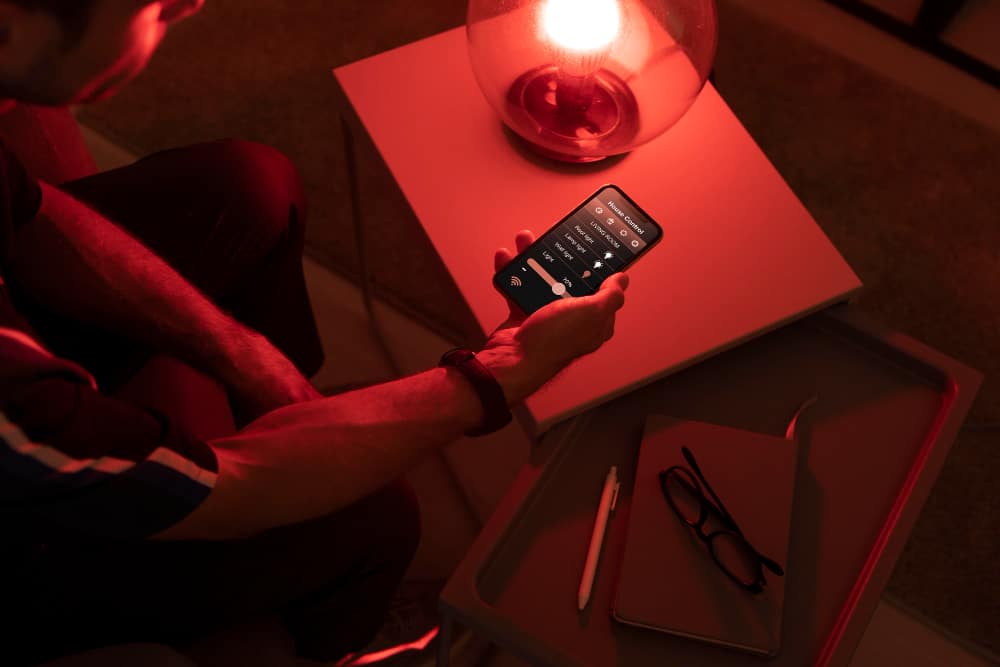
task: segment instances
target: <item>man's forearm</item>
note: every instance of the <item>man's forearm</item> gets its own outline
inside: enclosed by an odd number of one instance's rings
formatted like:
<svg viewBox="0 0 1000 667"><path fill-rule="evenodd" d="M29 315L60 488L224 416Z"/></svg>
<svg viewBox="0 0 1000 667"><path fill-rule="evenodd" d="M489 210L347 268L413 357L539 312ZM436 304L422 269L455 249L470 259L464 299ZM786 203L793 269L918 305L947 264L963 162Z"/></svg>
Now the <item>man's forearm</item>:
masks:
<svg viewBox="0 0 1000 667"><path fill-rule="evenodd" d="M43 205L38 217L18 232L11 272L22 291L51 310L77 320L119 332L222 376L226 362L236 357L234 350L252 341L255 334L221 311L173 269L147 248L99 214L52 186L43 183Z"/></svg>
<svg viewBox="0 0 1000 667"><path fill-rule="evenodd" d="M477 426L483 418L483 408L469 382L453 369L436 368L414 376L328 398L286 406L265 415L235 435L210 442L219 460L219 478L211 495L194 513L160 535L160 539L226 539L250 535L278 526L308 520L349 505L402 475L426 454Z"/></svg>

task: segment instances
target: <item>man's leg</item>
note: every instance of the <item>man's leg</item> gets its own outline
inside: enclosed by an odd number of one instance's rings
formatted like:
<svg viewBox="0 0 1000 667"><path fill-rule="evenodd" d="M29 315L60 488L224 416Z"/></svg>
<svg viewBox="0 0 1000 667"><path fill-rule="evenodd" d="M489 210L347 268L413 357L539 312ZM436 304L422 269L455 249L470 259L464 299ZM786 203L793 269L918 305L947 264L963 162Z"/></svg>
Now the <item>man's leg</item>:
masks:
<svg viewBox="0 0 1000 667"><path fill-rule="evenodd" d="M281 153L265 146L244 141L226 140L159 152L125 167L63 184L59 187L106 216L145 244L225 310L269 338L306 376L314 375L322 363L322 351L306 289L301 265L306 207L301 183L293 165ZM78 360L96 375L101 386L113 391L142 366L151 352L103 331L85 330L31 304L25 304L26 313L44 339L57 353ZM72 276L59 275L60 282L72 287Z"/></svg>
<svg viewBox="0 0 1000 667"><path fill-rule="evenodd" d="M13 655L15 664L112 644L135 642L184 644L225 626L275 614L281 618L294 640L299 657L331 661L367 645L380 627L387 604L414 554L419 538L419 511L411 488L399 481L341 511L319 519L276 529L245 540L210 542L136 542L51 545L16 577L11 607L19 610L18 618L4 622L15 649L5 643L4 660Z"/></svg>
<svg viewBox="0 0 1000 667"><path fill-rule="evenodd" d="M222 649L218 665L235 656L287 657L293 652L286 645L293 641L296 655L318 659L334 659L365 646L378 630L390 600L414 554L420 533L418 505L410 487L402 480L338 512L319 519L270 531L250 539L212 542L106 542L49 544L18 574L19 590L7 602L7 607L20 611L13 635L25 639L19 660L32 660L111 644L152 642L184 645L194 640L197 659ZM233 432L224 389L210 378L176 360L155 355L121 390L120 395L157 409L194 436L206 438ZM247 630L272 629L266 637L245 637ZM227 638L237 643L235 650L225 648Z"/></svg>
<svg viewBox="0 0 1000 667"><path fill-rule="evenodd" d="M280 614L303 657L334 658L362 647L377 631L389 599L413 555L419 536L419 513L411 490L400 482L328 517L279 529L245 540L221 542L142 542L49 544L11 578L17 588L5 591L9 607L21 612L4 625L19 642L4 658L36 659L98 645L140 641L172 642L189 640L220 627L260 615ZM125 168L66 184L65 189L135 235L229 312L266 335L309 376L317 370L323 359L301 272L304 205L297 176L286 159L270 149L243 142L218 142L160 153ZM132 398L149 390L148 378L162 376L162 368L150 373L150 352L96 330L84 332L77 326L36 308L29 314L45 340L59 353L79 360L97 374L104 388ZM191 431L226 430L225 418Z"/></svg>

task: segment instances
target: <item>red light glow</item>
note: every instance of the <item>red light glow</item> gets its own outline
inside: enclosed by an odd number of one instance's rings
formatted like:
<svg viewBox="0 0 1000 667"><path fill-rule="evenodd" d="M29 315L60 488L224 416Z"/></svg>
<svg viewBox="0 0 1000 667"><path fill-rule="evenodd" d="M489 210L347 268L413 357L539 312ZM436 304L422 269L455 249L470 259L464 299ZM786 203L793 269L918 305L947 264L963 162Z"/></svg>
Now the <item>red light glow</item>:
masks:
<svg viewBox="0 0 1000 667"><path fill-rule="evenodd" d="M621 23L620 9L616 0L548 0L542 10L542 26L545 34L558 46L576 52L586 52L599 51L610 45L619 34Z"/></svg>
<svg viewBox="0 0 1000 667"><path fill-rule="evenodd" d="M375 665L401 653L408 651L423 651L439 633L439 627L435 626L423 636L413 642L399 645L380 651L358 656L352 654L337 662L335 667L359 667L363 665Z"/></svg>

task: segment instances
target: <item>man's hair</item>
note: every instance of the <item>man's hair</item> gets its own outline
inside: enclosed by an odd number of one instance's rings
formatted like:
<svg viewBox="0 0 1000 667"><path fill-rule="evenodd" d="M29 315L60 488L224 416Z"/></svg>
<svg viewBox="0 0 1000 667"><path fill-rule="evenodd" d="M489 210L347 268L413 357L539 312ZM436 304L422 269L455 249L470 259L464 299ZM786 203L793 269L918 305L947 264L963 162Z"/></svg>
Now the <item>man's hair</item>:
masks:
<svg viewBox="0 0 1000 667"><path fill-rule="evenodd" d="M79 39L85 32L97 0L7 0L30 11L40 11L51 15L58 19L65 30L68 40L72 43Z"/></svg>

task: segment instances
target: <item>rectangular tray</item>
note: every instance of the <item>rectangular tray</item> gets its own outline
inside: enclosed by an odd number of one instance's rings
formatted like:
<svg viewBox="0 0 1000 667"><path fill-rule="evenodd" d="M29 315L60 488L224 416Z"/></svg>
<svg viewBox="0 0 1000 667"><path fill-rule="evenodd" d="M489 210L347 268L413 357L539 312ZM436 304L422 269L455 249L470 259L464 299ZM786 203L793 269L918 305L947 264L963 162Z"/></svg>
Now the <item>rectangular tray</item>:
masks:
<svg viewBox="0 0 1000 667"><path fill-rule="evenodd" d="M911 339L870 323L851 306L841 305L788 326L591 411L554 429L542 441L445 589L441 601L444 611L532 663L560 665L760 664L759 657L616 623L609 617L630 509L632 484L644 418L654 412L782 436L795 407L812 394L820 398L800 423L800 464L796 482L781 651L767 662L778 665L847 664L865 629L893 567L983 378L979 373ZM583 613L576 612L576 596L603 479L610 465L617 465L623 482L617 510L609 526L590 604ZM756 471L762 485L767 483L766 471Z"/></svg>

